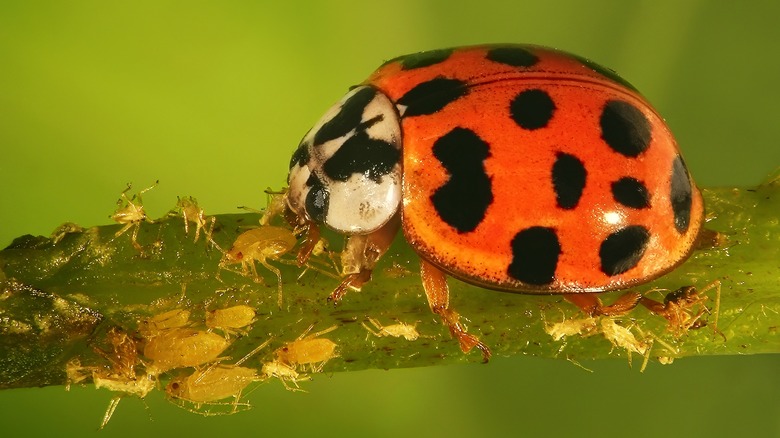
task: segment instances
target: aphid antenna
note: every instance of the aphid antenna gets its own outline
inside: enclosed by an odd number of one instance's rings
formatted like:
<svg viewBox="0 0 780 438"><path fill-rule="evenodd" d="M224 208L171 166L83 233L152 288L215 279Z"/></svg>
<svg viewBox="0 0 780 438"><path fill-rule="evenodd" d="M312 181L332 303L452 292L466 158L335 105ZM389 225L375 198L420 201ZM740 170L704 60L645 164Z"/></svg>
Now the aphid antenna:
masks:
<svg viewBox="0 0 780 438"><path fill-rule="evenodd" d="M237 361L235 364L237 366L241 364L250 358L255 355L269 344L275 338L273 337L269 337L269 339L268 339L255 348L246 355Z"/></svg>

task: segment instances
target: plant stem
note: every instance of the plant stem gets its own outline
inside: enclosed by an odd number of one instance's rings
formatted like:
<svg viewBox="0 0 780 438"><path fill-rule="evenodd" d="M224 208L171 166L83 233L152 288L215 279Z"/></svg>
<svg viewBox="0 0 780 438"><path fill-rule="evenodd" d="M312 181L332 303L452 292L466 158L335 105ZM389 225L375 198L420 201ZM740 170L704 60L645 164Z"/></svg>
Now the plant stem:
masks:
<svg viewBox="0 0 780 438"><path fill-rule="evenodd" d="M374 279L359 292L350 292L337 307L325 299L338 282L335 269L326 255L315 257L316 269L303 270L294 264L295 249L268 263L279 268L283 279L283 308L277 306L276 275L258 263L257 270L264 283L230 265L229 270L219 268L223 253L202 236L196 243L192 227L186 234L181 214L173 213L153 222L139 223L136 249L131 243L132 231L115 237L122 224L82 229L71 224L62 227L51 237L21 236L0 253L0 389L67 384L66 365L73 360L108 370L123 359L112 352L108 333L124 332L139 345L137 365L149 363L140 350L144 342L142 323L151 316L179 308L190 310L189 326L205 331L206 312L240 304L255 309L256 319L244 336L232 336L226 355L236 360L271 337L271 345L241 365L258 367L274 358L274 349L298 338L312 323L314 332L336 325L335 331L323 336L336 342L338 356L327 362L324 371L346 371L373 368L394 368L481 361L480 353L463 354L444 326L430 313L420 283L418 260L413 250L399 237L374 272ZM780 193L780 176L777 172L762 185L748 189L725 188L704 190L708 214L707 228L722 233L719 246L699 251L673 272L639 289L655 300L682 286L693 285L700 289L719 279L722 293L716 303L716 287L706 291L708 312L701 316L706 326L676 334L668 332L665 319L639 308L624 317L601 322L589 321L558 296L535 296L488 291L450 279L452 307L468 320L469 331L479 336L498 357L520 354L576 360L630 356L638 351L665 362L684 356L780 353ZM230 248L240 233L258 225L258 213L216 215L213 238L220 248ZM378 331L367 319L372 318L386 326L402 323L415 327L420 336L413 342L402 337L372 335L363 325ZM570 321L563 328L583 331L555 340L545 331L562 321ZM619 297L618 293L605 295L606 302Z"/></svg>

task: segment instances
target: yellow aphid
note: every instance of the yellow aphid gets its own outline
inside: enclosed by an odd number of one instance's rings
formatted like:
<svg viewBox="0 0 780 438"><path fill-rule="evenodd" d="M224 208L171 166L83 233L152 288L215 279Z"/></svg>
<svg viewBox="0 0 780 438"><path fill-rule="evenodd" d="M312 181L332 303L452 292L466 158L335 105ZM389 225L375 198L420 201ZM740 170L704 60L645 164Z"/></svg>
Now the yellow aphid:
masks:
<svg viewBox="0 0 780 438"><path fill-rule="evenodd" d="M189 324L190 311L185 309L175 309L158 314L146 319L142 320L140 324L140 331L147 338L155 336L166 330L170 329L183 327Z"/></svg>
<svg viewBox="0 0 780 438"><path fill-rule="evenodd" d="M227 337L238 332L245 333L243 329L251 324L255 321L256 312L255 309L247 305L237 305L226 308L211 310L206 312L206 317L205 321L206 325L209 329L216 329L221 330Z"/></svg>
<svg viewBox="0 0 780 438"><path fill-rule="evenodd" d="M271 220L275 217L282 214L287 209L286 195L287 189L285 188L279 191L274 191L268 187L264 192L267 194L268 198L266 207L260 219L260 224L265 226L270 224Z"/></svg>
<svg viewBox="0 0 780 438"><path fill-rule="evenodd" d="M202 229L208 241L213 242L212 235L216 219L215 217L207 217L203 209L199 207L196 198L189 197L179 198L177 204L177 208L181 213L184 220L185 233L189 234L189 226L190 222L195 223L195 236L194 241L197 242L199 238Z"/></svg>
<svg viewBox="0 0 780 438"><path fill-rule="evenodd" d="M137 250L142 251L141 245L137 243L137 237L140 224L145 221L151 222L147 217L142 202L141 195L155 187L157 182L155 184L139 192L131 198L128 198L126 193L130 190L132 186L128 184L127 188L122 192L117 202L118 208L110 217L114 221L125 226L115 233L115 238L120 236L126 232L131 228L134 227L131 239L132 244Z"/></svg>
<svg viewBox="0 0 780 438"><path fill-rule="evenodd" d="M264 379L275 377L281 381L287 390L295 391L299 391L300 389L298 382L304 380L309 380L308 376L298 373L295 368L276 359L271 361L263 363L261 373ZM291 388L287 383L288 381L293 383L296 388Z"/></svg>
<svg viewBox="0 0 780 438"><path fill-rule="evenodd" d="M147 370L153 374L158 374L172 369L184 367L192 367L215 361L230 344L225 338L214 333L188 328L173 328L162 332L148 340L143 352L145 357L154 361Z"/></svg>
<svg viewBox="0 0 780 438"><path fill-rule="evenodd" d="M570 336L581 335L586 336L593 333L597 328L597 317L585 317L587 318L574 319L570 319L548 325L545 325L545 330L554 340L558 341L565 337Z"/></svg>
<svg viewBox="0 0 780 438"><path fill-rule="evenodd" d="M282 307L282 278L279 269L269 264L268 260L275 260L291 250L298 240L289 229L268 225L246 231L237 237L229 251L225 253L220 263L220 268L225 269L227 265L240 263L242 267L241 273L248 276L252 275L254 279L262 281L262 277L258 276L255 264L255 260L277 276L278 306Z"/></svg>
<svg viewBox="0 0 780 438"><path fill-rule="evenodd" d="M373 318L368 318L368 320L375 328L375 330L370 327L363 322L361 322L364 328L377 337L383 337L387 336L396 337L402 337L409 341L414 341L418 339L420 335L416 329L416 324L412 325L404 323L400 323L384 326L377 320Z"/></svg>
<svg viewBox="0 0 780 438"><path fill-rule="evenodd" d="M603 317L600 322L600 329L605 338L611 342L613 346L625 349L629 354L630 361L630 353L637 353L641 355L645 355L649 349L649 344L645 342L637 340L630 329L619 324L613 318Z"/></svg>
<svg viewBox="0 0 780 438"><path fill-rule="evenodd" d="M337 344L330 340L325 338L319 338L318 336L328 333L336 329L338 326L333 326L327 329L306 336L313 326L310 326L301 336L294 341L288 343L278 349L274 352L277 362L291 366L294 370L299 366L303 366L308 365L311 372L319 372L327 361L337 356L335 351Z"/></svg>
<svg viewBox="0 0 780 438"><path fill-rule="evenodd" d="M257 369L239 366L256 353L267 346L271 339L270 339L260 345L234 364L224 364L214 363L183 377L173 379L166 387L166 392L168 396L179 401L193 403L198 409L201 404L216 405L224 405L218 401L231 397L235 398L232 402L226 404L232 408L226 412L208 412L190 409L183 404L178 405L193 412L205 415L229 414L237 411L238 407L249 408L249 404L239 402L242 391L250 384L263 378L257 373Z"/></svg>
<svg viewBox="0 0 780 438"><path fill-rule="evenodd" d="M244 388L253 382L259 380L256 369L236 366L220 364L196 371L190 375L182 378L172 380L166 387L166 392L170 396L195 403L212 402L239 395Z"/></svg>

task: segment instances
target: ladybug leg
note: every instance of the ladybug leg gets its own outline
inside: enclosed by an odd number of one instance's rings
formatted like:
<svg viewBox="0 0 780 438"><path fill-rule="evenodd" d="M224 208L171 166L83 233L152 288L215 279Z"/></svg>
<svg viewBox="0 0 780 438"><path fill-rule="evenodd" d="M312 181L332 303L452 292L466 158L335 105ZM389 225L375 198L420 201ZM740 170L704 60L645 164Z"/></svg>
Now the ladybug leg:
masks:
<svg viewBox="0 0 780 438"><path fill-rule="evenodd" d="M383 226L374 232L364 235L353 235L348 238L344 249L341 254L343 280L336 288L327 299L337 304L350 289L359 291L363 285L371 280L371 273L377 262L389 248L400 226L400 215L396 214Z"/></svg>
<svg viewBox="0 0 780 438"><path fill-rule="evenodd" d="M307 222L303 227L303 231L304 237L298 252L297 259L298 265L302 266L307 262L320 239L320 231L319 226L312 222Z"/></svg>
<svg viewBox="0 0 780 438"><path fill-rule="evenodd" d="M620 297L613 303L609 305L604 305L598 296L598 293L588 293L566 294L563 295L566 300L580 308L583 312L589 316L617 316L625 314L632 310L639 304L642 297L640 293L631 291L626 293Z"/></svg>
<svg viewBox="0 0 780 438"><path fill-rule="evenodd" d="M466 327L461 323L459 314L449 307L449 291L446 279L446 275L440 270L425 260L421 260L421 274L423 286L432 312L440 316L445 325L449 328L451 335L459 341L461 350L467 354L474 346L481 351L483 356L483 362L487 362L491 356L490 349L475 336L468 333Z"/></svg>

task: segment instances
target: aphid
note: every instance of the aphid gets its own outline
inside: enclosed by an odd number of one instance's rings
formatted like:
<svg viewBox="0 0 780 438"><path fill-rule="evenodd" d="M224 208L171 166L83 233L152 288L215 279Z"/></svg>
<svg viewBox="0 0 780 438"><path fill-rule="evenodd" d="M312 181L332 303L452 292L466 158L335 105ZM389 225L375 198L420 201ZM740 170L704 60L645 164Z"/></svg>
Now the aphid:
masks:
<svg viewBox="0 0 780 438"><path fill-rule="evenodd" d="M178 198L177 209L181 212L184 222L185 233L189 234L189 222L195 223L195 235L194 242L198 241L202 229L207 240L213 243L212 234L216 219L214 216L208 218L205 214L204 210L200 208L195 198L189 196L182 198Z"/></svg>
<svg viewBox="0 0 780 438"><path fill-rule="evenodd" d="M630 328L625 327L619 324L612 317L602 317L600 323L600 330L604 337L611 342L613 346L625 349L628 353L629 361L630 359L630 353L637 353L644 356L648 351L649 345L645 342L637 340L635 335L631 332Z"/></svg>
<svg viewBox="0 0 780 438"><path fill-rule="evenodd" d="M82 366L78 360L69 361L66 368L69 383L77 383L84 380L90 375L96 389L104 388L108 390L119 394L112 398L101 422L100 429L104 428L110 420L123 396L132 395L144 399L155 387L155 381L153 376L143 373L137 373L136 368L141 362L138 356L137 345L134 339L118 328L111 328L106 335L106 339L111 346L110 351L95 347L94 351L107 361L107 366Z"/></svg>
<svg viewBox="0 0 780 438"><path fill-rule="evenodd" d="M185 309L175 309L173 310L167 311L142 320L139 325L139 330L144 337L149 338L156 336L166 330L170 329L183 327L189 324L189 320L191 312Z"/></svg>
<svg viewBox="0 0 780 438"><path fill-rule="evenodd" d="M279 191L274 191L268 187L265 191L268 197L267 205L260 219L260 225L263 226L270 225L271 220L285 211L286 207L286 195L287 189L285 188Z"/></svg>
<svg viewBox="0 0 780 438"><path fill-rule="evenodd" d="M114 375L129 379L135 379L136 375L135 366L141 363L138 357L138 349L136 341L121 330L113 326L106 334L106 338L111 345L111 350L107 351L97 347L93 350L108 361L110 365L110 375Z"/></svg>
<svg viewBox="0 0 780 438"><path fill-rule="evenodd" d="M391 266L384 269L384 275L389 278L402 278L407 276L411 274L410 270L401 264L394 261Z"/></svg>
<svg viewBox="0 0 780 438"><path fill-rule="evenodd" d="M91 377L93 372L98 367L82 366L81 361L77 358L73 358L67 362L65 367L66 377L66 384L65 389L69 391L72 384L79 384Z"/></svg>
<svg viewBox="0 0 780 438"><path fill-rule="evenodd" d="M241 273L247 276L251 274L254 279L262 281L262 277L258 276L255 264L255 260L277 276L278 306L282 307L282 279L280 270L269 264L268 260L276 260L284 254L290 251L296 243L296 238L289 229L268 225L252 229L243 233L238 236L229 251L225 253L219 265L221 269L227 269L226 265L240 263L242 267Z"/></svg>
<svg viewBox="0 0 780 438"><path fill-rule="evenodd" d="M156 181L153 185L140 191L131 198L128 198L126 194L133 186L129 183L126 189L122 192L117 202L118 208L110 217L114 221L125 226L116 232L114 237L116 238L127 232L130 228L134 227L131 239L132 244L137 250L142 251L142 247L137 241L138 232L140 228L140 224L145 221L152 222L147 216L142 203L141 195L146 192L154 188L160 181Z"/></svg>
<svg viewBox="0 0 780 438"><path fill-rule="evenodd" d="M298 373L293 366L283 363L276 359L263 363L261 371L261 375L266 379L274 377L279 379L287 390L296 391L300 391L300 388L298 384L299 381L310 380L309 376ZM295 388L290 387L287 382L292 382Z"/></svg>
<svg viewBox="0 0 780 438"><path fill-rule="evenodd" d="M654 313L664 316L669 322L668 329L676 338L685 334L691 329L696 329L706 324L700 318L706 313L711 312L704 304L709 298L703 293L711 289L716 289L715 298L715 318L713 324L714 331L718 334L717 324L719 309L721 284L718 280L704 287L700 292L693 286L685 286L669 293L665 296L663 304L643 296L641 303Z"/></svg>
<svg viewBox="0 0 780 438"><path fill-rule="evenodd" d="M384 326L377 320L373 318L368 318L368 321L375 327L376 331L363 322L361 322L364 328L374 335L378 337L390 336L393 337L402 337L409 341L414 341L418 339L420 335L416 329L416 324L414 325L407 324L402 322L395 324Z"/></svg>
<svg viewBox="0 0 780 438"><path fill-rule="evenodd" d="M166 386L166 392L169 397L195 404L198 409L201 404L220 405L219 401L230 397L234 398L233 402L226 404L233 408L227 412L205 412L198 410L190 410L203 415L214 415L235 413L239 407L247 408L251 406L247 403L240 403L240 397L243 390L251 383L262 379L257 373L257 369L239 366L266 346L271 340L270 338L234 364L228 364L214 363L196 371L187 376L174 379ZM186 409L185 405L180 406Z"/></svg>
<svg viewBox="0 0 780 438"><path fill-rule="evenodd" d="M154 361L147 369L150 374L157 375L166 371L177 368L197 366L217 360L221 353L225 351L230 344L225 338L214 333L188 328L173 328L162 332L147 340L142 354L147 358Z"/></svg>
<svg viewBox="0 0 780 438"><path fill-rule="evenodd" d="M156 381L151 375L142 375L135 379L124 380L112 378L105 378L98 375L93 377L93 381L96 389L104 388L110 391L122 393L116 396L111 399L102 419L99 429L103 430L110 420L117 408L123 396L130 395L136 396L142 399L146 397L156 386Z"/></svg>
<svg viewBox="0 0 780 438"><path fill-rule="evenodd" d="M348 238L342 253L342 281L329 296L336 303L349 289L358 290L371 279L371 273L399 230L421 259L420 274L430 309L441 318L465 353L476 347L488 361L490 348L467 330L450 304L447 276L489 289L528 294L561 294L592 316L620 314L640 303L635 293L613 306L603 306L593 293L624 289L653 280L680 265L692 252L703 222L703 199L685 164L673 135L661 116L634 87L611 70L582 57L554 49L523 44L493 44L436 50L402 56L386 62L323 115L303 138L289 161L287 202L295 228L306 232L298 254L298 263L304 265L323 226Z"/></svg>
<svg viewBox="0 0 780 438"><path fill-rule="evenodd" d="M284 345L274 352L277 361L290 366L295 369L308 365L308 369L312 372L320 372L327 361L337 356L335 351L337 344L330 340L325 338L318 338L322 335L337 329L336 325L307 336L306 335L314 327L311 325L306 331L295 340Z"/></svg>
<svg viewBox="0 0 780 438"><path fill-rule="evenodd" d="M305 370L312 372L320 372L327 361L336 356L335 350L337 346L332 340L317 337L335 330L338 326L333 326L307 336L314 325L312 324L295 340L286 344L274 351L275 359L263 363L261 372L264 378L277 377L288 390L299 390L298 381L308 380L309 376L301 373ZM292 382L296 388L290 387L286 382Z"/></svg>
<svg viewBox="0 0 780 438"><path fill-rule="evenodd" d="M210 310L206 312L205 324L210 329L216 329L221 330L227 338L237 333L245 334L247 331L243 329L255 321L256 312L255 309L247 305L237 305L226 308Z"/></svg>
<svg viewBox="0 0 780 438"><path fill-rule="evenodd" d="M586 336L592 333L597 327L597 317L585 317L587 318L570 319L548 325L545 325L545 331L556 341L568 336L582 335Z"/></svg>

